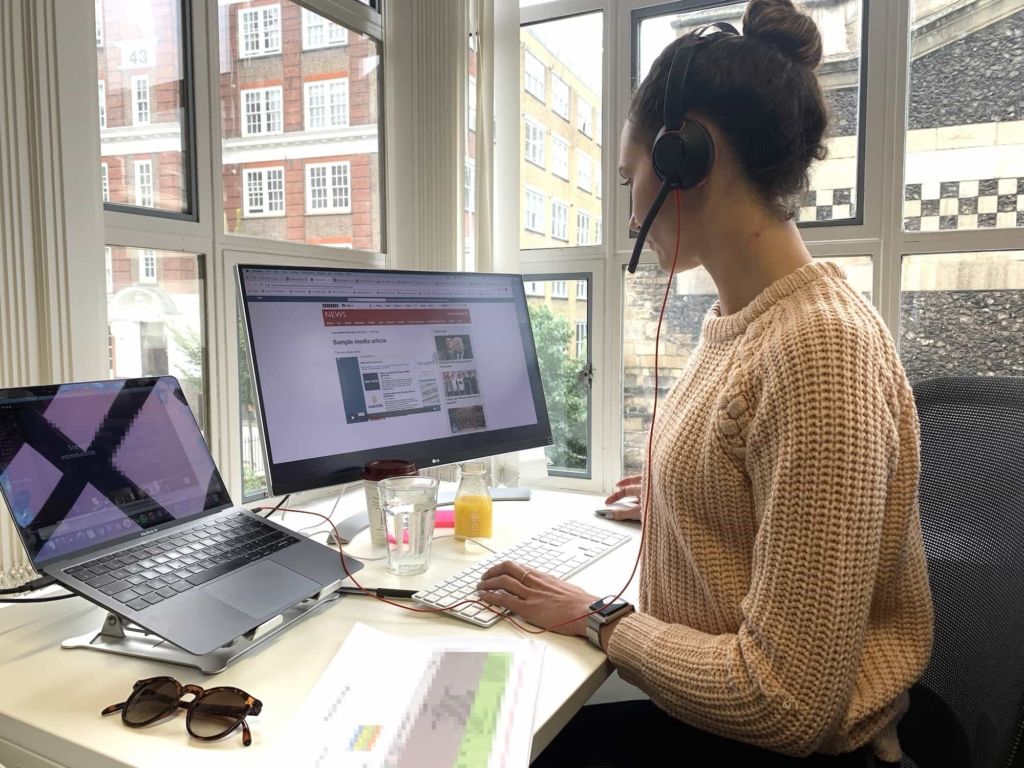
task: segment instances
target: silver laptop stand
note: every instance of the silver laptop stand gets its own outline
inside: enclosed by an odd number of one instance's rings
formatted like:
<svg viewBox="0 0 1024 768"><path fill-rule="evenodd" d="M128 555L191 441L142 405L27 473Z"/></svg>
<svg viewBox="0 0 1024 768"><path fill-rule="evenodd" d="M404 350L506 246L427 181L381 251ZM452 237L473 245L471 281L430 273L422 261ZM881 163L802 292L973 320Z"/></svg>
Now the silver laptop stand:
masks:
<svg viewBox="0 0 1024 768"><path fill-rule="evenodd" d="M66 649L82 648L193 667L206 674L215 674L223 671L232 663L249 651L312 614L317 609L336 600L341 594L336 591L341 585L340 579L308 599L300 602L234 640L209 653L201 655L193 654L158 636L145 631L118 614L109 611L100 630L63 640L61 647Z"/></svg>

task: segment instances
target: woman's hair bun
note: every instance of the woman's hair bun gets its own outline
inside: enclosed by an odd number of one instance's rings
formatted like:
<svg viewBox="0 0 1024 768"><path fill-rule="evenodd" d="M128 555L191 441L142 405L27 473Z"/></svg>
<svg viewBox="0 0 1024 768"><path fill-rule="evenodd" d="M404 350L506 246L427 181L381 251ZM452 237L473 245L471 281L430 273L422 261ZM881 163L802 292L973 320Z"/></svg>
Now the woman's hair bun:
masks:
<svg viewBox="0 0 1024 768"><path fill-rule="evenodd" d="M742 22L744 35L771 43L802 66L815 69L821 61L823 52L821 37L817 26L811 17L798 11L791 0L749 0Z"/></svg>

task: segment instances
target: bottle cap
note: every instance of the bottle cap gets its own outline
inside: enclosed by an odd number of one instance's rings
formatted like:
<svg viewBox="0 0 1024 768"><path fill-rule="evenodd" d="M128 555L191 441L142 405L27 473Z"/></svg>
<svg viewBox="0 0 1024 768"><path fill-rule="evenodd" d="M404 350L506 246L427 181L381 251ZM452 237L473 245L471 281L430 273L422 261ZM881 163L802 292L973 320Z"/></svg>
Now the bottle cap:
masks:
<svg viewBox="0 0 1024 768"><path fill-rule="evenodd" d="M369 461L364 467L361 474L361 479L373 482L377 482L386 478L397 476L417 475L418 471L416 466L412 461L393 459Z"/></svg>

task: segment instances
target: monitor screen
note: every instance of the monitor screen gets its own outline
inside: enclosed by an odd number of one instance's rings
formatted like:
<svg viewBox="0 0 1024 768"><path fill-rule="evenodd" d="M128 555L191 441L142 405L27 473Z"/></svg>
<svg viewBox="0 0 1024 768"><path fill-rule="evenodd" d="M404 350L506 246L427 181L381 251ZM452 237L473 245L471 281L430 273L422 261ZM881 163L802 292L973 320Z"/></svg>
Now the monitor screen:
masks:
<svg viewBox="0 0 1024 768"><path fill-rule="evenodd" d="M144 531L229 506L231 501L177 380L173 376L18 388L0 391L0 489L30 555L36 565L58 557L143 535Z"/></svg>
<svg viewBox="0 0 1024 768"><path fill-rule="evenodd" d="M411 459L419 468L551 444L551 435L522 279L519 275L249 266L237 268L263 430L269 489L275 495L356 480L367 461L384 458Z"/></svg>

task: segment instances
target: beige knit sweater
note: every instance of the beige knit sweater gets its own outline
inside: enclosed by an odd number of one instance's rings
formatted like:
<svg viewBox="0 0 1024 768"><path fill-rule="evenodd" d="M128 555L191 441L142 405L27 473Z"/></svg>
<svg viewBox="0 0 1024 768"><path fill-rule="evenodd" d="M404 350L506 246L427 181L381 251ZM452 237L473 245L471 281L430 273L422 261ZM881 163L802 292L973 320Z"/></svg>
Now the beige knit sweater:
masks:
<svg viewBox="0 0 1024 768"><path fill-rule="evenodd" d="M640 611L617 623L607 651L623 678L643 689L663 710L697 728L791 755L847 752L870 742L881 759L899 760L896 724L908 705L906 691L926 666L932 642L932 610L918 514L919 434L913 397L890 337L878 315L832 263L812 263L775 282L740 312L721 318L717 303L704 320L701 339L682 378L658 410L653 449L651 497L642 562Z"/></svg>

